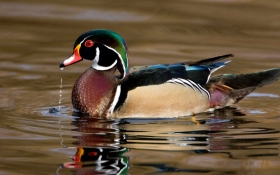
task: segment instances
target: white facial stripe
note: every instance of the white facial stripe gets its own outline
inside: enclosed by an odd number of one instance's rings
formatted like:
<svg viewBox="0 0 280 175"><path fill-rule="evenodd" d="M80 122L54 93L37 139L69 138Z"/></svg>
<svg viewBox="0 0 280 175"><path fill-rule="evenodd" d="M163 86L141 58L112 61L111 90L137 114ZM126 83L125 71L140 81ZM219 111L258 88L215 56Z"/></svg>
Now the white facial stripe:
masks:
<svg viewBox="0 0 280 175"><path fill-rule="evenodd" d="M124 63L120 54L114 49L104 44L105 48L106 46L107 48L113 50L116 54L117 52L117 54L121 61L123 66L123 70L125 71L125 68ZM81 44L88 38L94 35L90 35L86 37L79 43ZM128 67L128 61L126 66ZM127 52L126 54L126 59L127 57Z"/></svg>
<svg viewBox="0 0 280 175"><path fill-rule="evenodd" d="M113 51L117 54L122 63L123 68L124 72L124 78L126 74L126 71L124 63L122 58L120 54L114 49L108 46L104 45L104 46Z"/></svg>
<svg viewBox="0 0 280 175"><path fill-rule="evenodd" d="M96 54L94 60L93 58L93 62L95 59L98 64L100 54L100 50L97 46L96 49Z"/></svg>
<svg viewBox="0 0 280 175"><path fill-rule="evenodd" d="M106 67L98 65L100 53L100 51L98 47L96 47L96 55L94 59L93 60L92 68L96 69L97 70L108 70L112 68L117 64L117 60L115 60L115 62L111 65L108 67Z"/></svg>
<svg viewBox="0 0 280 175"><path fill-rule="evenodd" d="M88 38L94 35L90 35L86 37L79 43L81 44Z"/></svg>
<svg viewBox="0 0 280 175"><path fill-rule="evenodd" d="M93 64L92 67L98 70L108 70L115 66L117 64L117 60L110 66L108 67L104 67L97 64L99 60L100 50L98 56L97 55L96 53L96 55L93 61ZM104 46L113 51L116 53L121 61L124 73L123 77L127 76L126 75L126 70L124 62L120 54L114 49L104 44ZM93 35L91 35L86 37L79 43L81 44L88 38L92 36ZM94 60L96 60L97 56L98 57L97 61L95 61ZM126 66L128 67L128 61Z"/></svg>
<svg viewBox="0 0 280 175"><path fill-rule="evenodd" d="M109 109L109 112L112 114L116 105L119 100L120 95L121 91L121 85L118 85L116 91L113 102L112 103Z"/></svg>

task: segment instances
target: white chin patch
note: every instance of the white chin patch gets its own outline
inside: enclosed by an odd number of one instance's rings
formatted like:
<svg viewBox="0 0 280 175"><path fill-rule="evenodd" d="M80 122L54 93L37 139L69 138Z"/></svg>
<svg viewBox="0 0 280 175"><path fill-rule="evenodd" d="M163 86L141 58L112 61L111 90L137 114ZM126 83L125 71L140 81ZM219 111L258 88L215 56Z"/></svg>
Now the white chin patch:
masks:
<svg viewBox="0 0 280 175"><path fill-rule="evenodd" d="M102 66L98 65L100 53L100 51L98 47L96 47L96 55L94 59L93 60L92 68L96 69L97 70L108 70L112 68L117 64L117 60L115 60L113 64L107 67Z"/></svg>

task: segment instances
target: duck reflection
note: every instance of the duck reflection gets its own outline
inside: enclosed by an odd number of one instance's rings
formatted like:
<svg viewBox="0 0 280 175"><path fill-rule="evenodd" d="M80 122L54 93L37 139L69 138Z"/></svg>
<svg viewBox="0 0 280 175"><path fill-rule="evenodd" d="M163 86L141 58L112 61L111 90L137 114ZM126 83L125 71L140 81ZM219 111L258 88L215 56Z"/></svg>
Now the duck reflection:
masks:
<svg viewBox="0 0 280 175"><path fill-rule="evenodd" d="M80 175L87 174L127 174L128 166L128 157L123 156L121 155L129 150L126 148L108 148L104 147L104 148L100 147L92 148L83 147L79 147L74 157L73 158L73 162L63 164L64 168L75 168L74 174Z"/></svg>
<svg viewBox="0 0 280 175"><path fill-rule="evenodd" d="M107 147L108 146L116 146L120 144L120 135L119 130L114 122L103 120L98 120L90 118L87 118L81 117L72 122L73 125L77 127L77 128L73 130L76 131L80 133L84 133L79 136L74 136L72 137L77 139L77 141L73 143L74 145L85 146L95 146L99 147L103 146Z"/></svg>
<svg viewBox="0 0 280 175"><path fill-rule="evenodd" d="M132 174L136 172L139 167L148 166L156 171L166 172L175 169L180 169L180 171L190 171L184 167L194 166L193 162L189 162L190 158L200 162L206 161L206 163L213 162L227 162L229 166L233 160L222 158L221 155L231 158L239 154L240 150L244 156L248 148L260 144L264 149L265 142L276 140L262 137L248 138L249 142L241 137L244 133L256 133L260 131L270 133L274 130L265 129L252 131L252 128L240 127L243 125L258 123L253 120L245 119L244 114L234 108L230 107L209 113L205 113L190 117L186 117L169 119L139 119L131 118L115 120L98 119L90 118L86 116L80 116L71 123L77 128L73 130L76 131L81 135L73 136L76 140L73 144L77 146L77 151L71 163L64 163L64 168L75 168L74 174L127 174L130 164L135 165L129 170ZM250 152L246 153L250 156L254 156L253 154L261 155L261 152L254 153ZM174 166L172 162L178 162ZM217 154L207 154L211 152ZM202 170L201 171L206 172L209 170ZM233 151L238 149L239 152ZM206 160L208 157L211 161Z"/></svg>
<svg viewBox="0 0 280 175"><path fill-rule="evenodd" d="M77 145L77 149L76 153L73 158L73 162L65 163L63 165L64 168L75 168L74 173L75 174L126 174L128 167L128 157L122 155L129 150L128 148L120 147L120 143L122 143L122 141L119 130L117 126L117 122L113 121L103 120L96 119L81 115L80 117L75 119L72 123L77 128L72 130L83 134L76 136L72 137L78 140L72 144Z"/></svg>

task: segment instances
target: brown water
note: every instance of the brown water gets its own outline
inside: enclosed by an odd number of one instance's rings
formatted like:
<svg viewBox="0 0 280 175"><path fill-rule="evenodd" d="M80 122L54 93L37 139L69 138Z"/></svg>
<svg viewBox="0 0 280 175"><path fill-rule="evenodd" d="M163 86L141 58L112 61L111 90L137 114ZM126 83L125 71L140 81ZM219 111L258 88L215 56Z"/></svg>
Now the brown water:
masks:
<svg viewBox="0 0 280 175"><path fill-rule="evenodd" d="M111 29L122 35L128 43L131 65L142 65L158 63L168 63L206 58L231 53L235 55L230 64L217 73L245 73L280 66L280 0L233 0L159 1L155 0L143 1L95 1L85 0L81 1L51 0L47 1L7 0L0 2L0 109L1 116L0 129L0 174L139 174L253 174L279 174L280 166L280 132L280 82L261 88L233 107L210 113L174 119L130 119L111 121L90 119L72 115L71 88L77 78L91 63L85 61L60 71L59 64L70 55L74 41L80 34L91 29L102 28ZM53 114L48 113L52 106L61 111ZM77 156L84 151L81 159Z"/></svg>

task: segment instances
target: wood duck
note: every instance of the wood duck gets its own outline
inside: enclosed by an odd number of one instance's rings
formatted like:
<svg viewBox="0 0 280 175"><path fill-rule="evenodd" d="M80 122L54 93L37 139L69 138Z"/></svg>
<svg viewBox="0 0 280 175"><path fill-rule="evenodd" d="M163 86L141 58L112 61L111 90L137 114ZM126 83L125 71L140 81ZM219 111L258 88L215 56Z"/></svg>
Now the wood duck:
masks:
<svg viewBox="0 0 280 175"><path fill-rule="evenodd" d="M275 68L255 73L245 74L223 74L212 77L209 76L215 71L222 67L226 66L229 61L223 61L223 59L234 56L230 54L202 60L185 62L172 64L161 64L146 66L138 66L129 68L129 64L126 44L123 38L115 32L103 29L89 31L79 36L75 42L73 54L70 57L60 64L60 69L83 60L88 60L92 61L92 66L83 73L81 75L75 83L72 92L72 103L74 108L93 117L120 118L134 117L153 118L173 117L186 116L207 111L209 109L221 108L236 103L254 90L264 85L269 84L279 79L280 75L280 68Z"/></svg>

